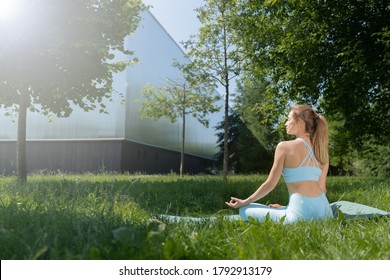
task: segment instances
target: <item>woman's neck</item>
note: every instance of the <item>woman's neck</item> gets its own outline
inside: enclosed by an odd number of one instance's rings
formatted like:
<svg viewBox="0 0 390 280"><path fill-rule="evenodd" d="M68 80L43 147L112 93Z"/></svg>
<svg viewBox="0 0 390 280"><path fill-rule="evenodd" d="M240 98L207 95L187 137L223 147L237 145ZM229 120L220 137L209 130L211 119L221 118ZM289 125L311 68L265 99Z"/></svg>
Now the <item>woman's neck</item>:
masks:
<svg viewBox="0 0 390 280"><path fill-rule="evenodd" d="M304 140L311 145L312 145L312 143L310 137L307 133L297 133L296 136L298 138L300 138Z"/></svg>

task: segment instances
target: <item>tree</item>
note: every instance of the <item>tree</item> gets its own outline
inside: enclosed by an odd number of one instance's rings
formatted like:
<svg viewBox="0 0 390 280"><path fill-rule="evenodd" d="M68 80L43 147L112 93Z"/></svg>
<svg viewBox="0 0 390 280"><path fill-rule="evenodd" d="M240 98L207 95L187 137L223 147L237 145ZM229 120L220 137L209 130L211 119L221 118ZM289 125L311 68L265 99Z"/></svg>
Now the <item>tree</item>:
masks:
<svg viewBox="0 0 390 280"><path fill-rule="evenodd" d="M195 118L202 124L207 127L208 127L209 122L206 115L220 110L221 109L214 104L220 97L214 94L213 93L213 89L204 84L195 84L183 79L177 79L176 81L169 79L166 80L166 85L156 87L156 86L147 85L143 89L144 101L138 101L142 104L141 109L142 112L141 117L151 118L156 120L165 117L172 123L176 122L179 117L182 121L181 148L180 176L183 176L184 168L185 137L186 127L186 119L187 115L191 115Z"/></svg>
<svg viewBox="0 0 390 280"><path fill-rule="evenodd" d="M341 129L349 131L349 142L355 147L360 147L367 137L371 136L379 142L386 142L390 128L390 51L390 35L389 28L390 10L387 0L308 1L270 0L266 1L250 0L241 0L239 12L241 23L236 27L241 37L237 42L251 57L251 74L268 80L270 89L277 93L278 97L285 105L289 102L305 102L316 105L325 112L329 118L344 125Z"/></svg>
<svg viewBox="0 0 390 280"><path fill-rule="evenodd" d="M229 150L229 169L237 173L250 173L252 172L259 173L257 172L268 173L272 165L273 159L272 155L273 151L269 152L259 141L248 127L240 116L231 109L229 116L228 144ZM223 131L217 133L218 141L217 139L217 144L220 149L216 156L217 163L223 163L224 153L224 131L225 123L224 125L224 118L216 127L217 131Z"/></svg>
<svg viewBox="0 0 390 280"><path fill-rule="evenodd" d="M244 75L237 84L238 86L238 94L234 101L234 110L240 117L244 123L252 133L262 147L271 154L273 154L276 146L279 141L286 138L284 123L285 118L281 118L283 111L286 109L278 103L275 97L267 92L267 82L262 80L251 77L247 77ZM272 114L268 112L272 110Z"/></svg>
<svg viewBox="0 0 390 280"><path fill-rule="evenodd" d="M184 71L192 71L197 73L197 78L208 82L214 84L214 86L220 85L225 89L224 124L224 162L223 167L225 180L227 179L228 169L228 133L229 125L228 123L229 115L230 84L232 79L236 78L242 70L244 61L241 50L234 44L236 36L234 25L234 17L237 13L235 12L236 4L236 0L205 0L206 4L197 10L201 26L198 34L194 35L186 42L183 45L191 62L187 66Z"/></svg>
<svg viewBox="0 0 390 280"><path fill-rule="evenodd" d="M45 115L53 114L59 117L68 117L72 111L72 105L78 106L87 111L100 108L101 112L105 112L104 100L111 97L112 91L113 73L123 71L131 62L132 52L124 48L124 37L134 32L140 19L139 13L145 8L140 0L120 0L116 1L104 0L76 0L72 1L62 0L43 0L37 1L20 0L12 2L19 4L19 19L13 21L1 22L0 33L0 106L14 108L18 117L18 157L18 177L23 181L27 181L26 158L26 123L27 111L37 111ZM117 61L116 54L124 55L128 57L125 61Z"/></svg>
<svg viewBox="0 0 390 280"><path fill-rule="evenodd" d="M274 98L268 99L269 95L266 92L266 82L243 75L237 84L237 89L238 93L234 101L234 106L229 116L229 135L228 139L229 151L229 165L236 173L261 172L268 173L272 163L275 147L282 137L276 128L279 122L279 113L271 119L266 119L270 114L262 111L265 106L268 111L271 106L275 105ZM216 157L220 163L223 158L223 133L218 133L218 145L221 151ZM220 131L224 126L224 121L222 121L216 128Z"/></svg>

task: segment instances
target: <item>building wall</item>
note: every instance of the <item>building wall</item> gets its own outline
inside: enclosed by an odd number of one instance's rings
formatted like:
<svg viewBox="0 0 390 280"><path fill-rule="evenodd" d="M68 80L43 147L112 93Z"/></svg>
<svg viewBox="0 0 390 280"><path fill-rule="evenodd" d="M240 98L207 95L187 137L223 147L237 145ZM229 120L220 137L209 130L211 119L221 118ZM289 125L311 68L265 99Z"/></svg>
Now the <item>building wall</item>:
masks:
<svg viewBox="0 0 390 280"><path fill-rule="evenodd" d="M170 150L129 141L123 141L122 148L122 166L123 170L131 172L161 173L168 173L172 171L178 173L180 168L180 153ZM212 167L214 162L209 159L186 154L184 161L184 168L186 173L204 173L208 172L210 167Z"/></svg>
<svg viewBox="0 0 390 280"><path fill-rule="evenodd" d="M27 168L29 172L42 171L56 171L60 170L64 172L75 172L79 173L86 172L96 172L104 170L109 171L121 171L121 145L122 141L118 140L90 140L36 140L27 142ZM0 141L0 152L1 156L0 160L1 174L11 174L16 172L16 141Z"/></svg>
<svg viewBox="0 0 390 280"><path fill-rule="evenodd" d="M75 106L70 117L66 118L58 118L54 116L48 118L37 113L28 112L27 121L27 152L28 170L60 170L74 172L96 171L104 169L114 171L168 172L172 170L178 170L180 159L179 155L181 128L180 122L170 123L164 119L157 121L140 119L140 105L136 101L142 98L141 89L148 83L158 86L163 84L166 78L175 79L179 75L176 69L172 67L173 58L184 62L183 52L150 12L145 12L140 26L135 33L125 39L126 48L134 51L139 61L137 65L128 67L124 72L115 74L113 87L115 91L112 100L104 100L108 114L101 114L98 110L87 112ZM187 171L197 172L202 171L209 166L216 151L216 139L214 127L222 118L222 113L210 115L210 128L206 128L191 117L187 120L186 146L187 160ZM7 109L0 108L0 173L15 173L17 128L16 117L6 115Z"/></svg>
<svg viewBox="0 0 390 280"><path fill-rule="evenodd" d="M143 20L140 27L134 35L128 37L126 41L127 48L136 50L135 55L139 60L138 64L132 67L127 70L127 79L129 83L126 94L126 123L125 138L129 140L143 143L176 151L180 151L181 129L181 121L172 124L165 118L156 121L139 118L141 105L134 101L142 99L142 88L149 83L150 85L159 86L164 85L167 78L175 80L181 78L179 71L172 66L174 58L183 64L186 60L182 50L158 22L151 13L148 12L143 14ZM186 130L186 153L208 158L212 158L216 152L216 137L213 127L222 120L222 113L209 114L210 124L209 128L205 128L195 119L191 116L187 117Z"/></svg>
<svg viewBox="0 0 390 280"><path fill-rule="evenodd" d="M77 139L81 139L124 138L125 106L120 104L122 100L117 95L113 101L106 100L104 103L107 107L108 114L101 114L98 110L87 112L75 106L69 118L58 118L54 116L49 118L38 113L27 112L27 139L32 140L42 140ZM0 139L16 140L17 136L17 117L5 116L6 110L0 108Z"/></svg>
<svg viewBox="0 0 390 280"><path fill-rule="evenodd" d="M87 140L83 139L77 140L31 140L27 142L27 167L30 172L34 172L57 171L75 173L92 172L125 172L160 173L179 172L180 162L180 154L173 151L120 139L103 139L97 140L91 139ZM16 140L7 141L3 140L0 143L0 175L8 175L16 173ZM205 173L213 165L213 161L208 159L190 155L185 155L185 169L190 173Z"/></svg>

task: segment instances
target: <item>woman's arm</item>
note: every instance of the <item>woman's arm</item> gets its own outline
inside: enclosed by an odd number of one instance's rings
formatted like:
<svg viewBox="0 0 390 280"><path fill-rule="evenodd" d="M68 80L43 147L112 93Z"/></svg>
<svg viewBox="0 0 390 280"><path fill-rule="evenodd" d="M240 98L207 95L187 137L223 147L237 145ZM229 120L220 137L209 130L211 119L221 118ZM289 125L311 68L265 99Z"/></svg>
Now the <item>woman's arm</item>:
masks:
<svg viewBox="0 0 390 280"><path fill-rule="evenodd" d="M324 165L320 178L319 182L319 186L320 188L323 193L326 193L326 178L328 173L329 167L329 163L328 163Z"/></svg>
<svg viewBox="0 0 390 280"><path fill-rule="evenodd" d="M224 202L229 206L235 208L239 208L247 205L262 198L274 189L282 173L283 168L284 164L286 146L286 142L282 142L277 145L275 152L274 162L268 177L266 181L250 196L244 200L233 197L232 196L229 202Z"/></svg>

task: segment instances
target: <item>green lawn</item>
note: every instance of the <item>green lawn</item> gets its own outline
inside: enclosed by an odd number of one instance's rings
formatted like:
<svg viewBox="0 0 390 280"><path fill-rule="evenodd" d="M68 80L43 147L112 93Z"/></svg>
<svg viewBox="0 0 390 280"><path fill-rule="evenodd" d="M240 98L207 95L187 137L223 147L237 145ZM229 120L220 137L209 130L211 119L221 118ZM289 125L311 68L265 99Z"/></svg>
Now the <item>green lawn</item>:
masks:
<svg viewBox="0 0 390 280"><path fill-rule="evenodd" d="M263 223L235 221L227 221L220 218L213 222L191 223L180 222L176 223L156 219L156 215L163 214L203 217L237 214L234 210L228 208L224 203L230 196L247 197L266 179L261 175L231 176L227 184L218 176L190 176L182 178L175 175L154 176L142 175L89 174L77 175L31 175L27 185L17 184L14 177L0 177L0 259L288 259L385 259L390 259L390 218L355 220L334 219L326 221L302 222L291 225L284 225L268 221ZM390 180L377 178L339 177L329 177L328 182L328 197L330 202L345 200L366 204L390 212ZM261 202L287 204L288 195L284 184L281 180L276 189Z"/></svg>

